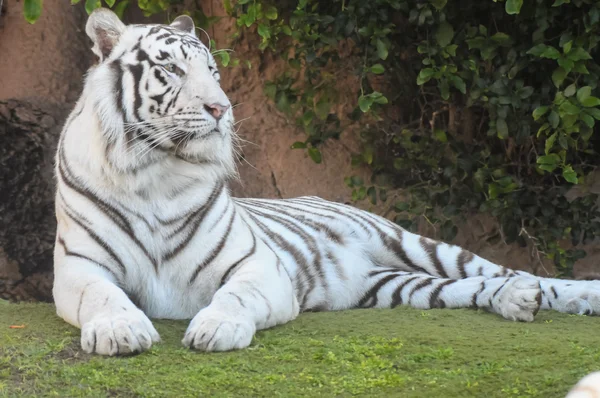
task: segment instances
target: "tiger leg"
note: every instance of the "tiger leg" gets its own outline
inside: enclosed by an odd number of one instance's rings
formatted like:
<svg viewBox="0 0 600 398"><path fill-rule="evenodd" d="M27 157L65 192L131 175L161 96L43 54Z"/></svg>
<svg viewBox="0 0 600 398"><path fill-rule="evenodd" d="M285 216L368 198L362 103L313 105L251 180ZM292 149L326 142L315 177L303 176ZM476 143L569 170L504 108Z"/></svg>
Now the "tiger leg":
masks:
<svg viewBox="0 0 600 398"><path fill-rule="evenodd" d="M387 274L381 273L374 276L370 287L364 294L358 303L358 307L374 307L383 308L404 305L422 309L441 308L480 308L489 310L499 314L507 319L521 321L532 321L540 308L541 292L538 282L533 279L521 277L504 277L488 278L480 276L461 279L453 279L441 278L424 274L401 272L391 272Z"/></svg>
<svg viewBox="0 0 600 398"><path fill-rule="evenodd" d="M416 270L440 277L458 279L476 277L492 278L518 276L532 279L539 282L542 293L541 309L553 309L561 312L583 314L600 314L600 281L578 281L539 277L526 272L513 270L493 263L457 246L436 241L405 231L398 234L400 238L394 247L396 254L406 264L402 269Z"/></svg>
<svg viewBox="0 0 600 398"><path fill-rule="evenodd" d="M192 320L182 341L185 346L206 351L225 351L244 348L250 345L256 330L267 328L293 320L299 314L299 305L293 291L292 283L285 269L278 260L274 259L272 265L266 265L262 262L250 262L240 267L214 295L210 305L202 309Z"/></svg>
<svg viewBox="0 0 600 398"><path fill-rule="evenodd" d="M71 324L81 329L81 346L85 352L111 356L115 355L137 353L144 351L150 348L152 344L160 341L159 335L146 315L133 304L124 291L117 286L113 275L84 257L77 257L72 254L65 256L59 254L55 263L55 276L53 294L58 315Z"/></svg>

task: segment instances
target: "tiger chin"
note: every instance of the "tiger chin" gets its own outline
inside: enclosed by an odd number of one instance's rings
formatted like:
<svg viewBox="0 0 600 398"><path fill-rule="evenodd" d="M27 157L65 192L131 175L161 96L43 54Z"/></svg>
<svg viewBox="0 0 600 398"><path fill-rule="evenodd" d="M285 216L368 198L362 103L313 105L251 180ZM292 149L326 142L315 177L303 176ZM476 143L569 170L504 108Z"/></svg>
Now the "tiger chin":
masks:
<svg viewBox="0 0 600 398"><path fill-rule="evenodd" d="M358 308L387 308L404 305L420 308L482 308L510 320L532 321L539 309L552 309L567 313L600 314L600 282L547 279L497 265L457 247L412 234L384 218L348 206L310 197L279 200L231 198L226 182L235 175L233 117L231 104L219 84L220 75L210 51L197 39L192 19L182 15L169 25L125 25L108 9L98 9L91 14L85 28L99 62L87 73L83 92L62 130L56 157L56 215L58 222L54 259L55 278L53 292L58 315L81 330L81 346L85 352L109 355L140 353L161 340L149 318L192 319L182 341L186 347L207 351L223 351L249 347L256 331L289 322L305 311L331 311Z"/></svg>

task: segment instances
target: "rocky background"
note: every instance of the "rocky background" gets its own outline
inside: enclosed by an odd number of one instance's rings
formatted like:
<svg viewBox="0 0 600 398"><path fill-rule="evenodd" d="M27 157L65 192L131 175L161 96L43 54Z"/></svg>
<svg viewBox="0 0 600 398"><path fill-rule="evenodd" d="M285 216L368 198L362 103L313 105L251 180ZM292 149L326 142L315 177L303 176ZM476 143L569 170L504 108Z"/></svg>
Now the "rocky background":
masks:
<svg viewBox="0 0 600 398"><path fill-rule="evenodd" d="M22 16L22 0L4 0L0 23L0 298L15 300L51 300L52 262L55 223L53 211L54 180L53 173L53 153L62 124L80 93L84 74L93 61L90 42L84 32L86 15L82 5L72 7L68 1L45 1L42 17L33 25L29 25ZM240 178L231 185L236 196L283 198L304 195L316 195L331 200L350 203L350 191L344 184L343 177L353 174L368 177L364 170L351 169L351 154L358 151L358 142L351 132L346 132L343 141L329 140L322 149L323 163L315 164L303 152L289 149L291 144L304 136L278 112L263 91L264 82L275 76L279 63L272 55L258 52L255 38L243 38L234 48L236 58L249 60L253 68L235 67L222 69L222 85L235 105L235 114L243 144L243 158L239 163ZM453 243L462 245L490 260L515 268L528 270L543 275L552 275L552 265L534 250L504 243L499 229L492 218L479 216L467 217ZM219 48L228 47L229 39L235 28L234 21L226 17L209 29L210 36L216 40ZM575 276L579 278L594 277L600 250L587 246L588 256L576 264ZM226 16L220 0L205 0L200 3L208 15ZM145 20L132 9L125 18L127 22L140 22ZM420 233L435 237L436 231L425 226ZM385 208L369 209L383 215Z"/></svg>

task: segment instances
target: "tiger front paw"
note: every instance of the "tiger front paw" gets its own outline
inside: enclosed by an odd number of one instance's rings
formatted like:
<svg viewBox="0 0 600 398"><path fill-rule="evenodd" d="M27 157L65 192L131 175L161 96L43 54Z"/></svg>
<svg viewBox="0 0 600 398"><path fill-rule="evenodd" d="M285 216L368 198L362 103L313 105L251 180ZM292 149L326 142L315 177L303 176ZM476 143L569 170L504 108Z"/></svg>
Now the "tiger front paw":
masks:
<svg viewBox="0 0 600 398"><path fill-rule="evenodd" d="M160 337L149 319L143 312L138 310L132 311L116 314L100 314L96 316L90 321L84 324L81 331L81 345L83 350L88 354L95 353L108 356L133 354L140 353L149 349L153 343L160 342Z"/></svg>
<svg viewBox="0 0 600 398"><path fill-rule="evenodd" d="M190 348L206 351L227 351L235 349L241 349L249 346L255 333L256 328L254 323L244 318L230 316L207 308L200 311L193 319L190 324L182 341L183 345Z"/></svg>

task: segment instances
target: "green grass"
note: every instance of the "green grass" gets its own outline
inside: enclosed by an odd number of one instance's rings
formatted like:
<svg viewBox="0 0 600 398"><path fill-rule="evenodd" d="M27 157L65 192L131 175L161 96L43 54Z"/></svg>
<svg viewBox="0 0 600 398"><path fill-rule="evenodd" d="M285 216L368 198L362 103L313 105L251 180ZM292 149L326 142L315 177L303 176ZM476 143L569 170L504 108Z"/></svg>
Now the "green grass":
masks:
<svg viewBox="0 0 600 398"><path fill-rule="evenodd" d="M295 322L258 333L250 348L238 352L208 354L186 350L179 344L188 323L156 320L155 325L164 341L144 354L123 358L108 358L86 355L79 349L79 330L68 325L56 316L53 306L45 304L4 304L0 303L0 396L155 396L159 397L206 396L316 396L351 395L401 397L563 397L576 381L589 372L600 369L600 347L597 335L600 318L562 315L554 312L541 312L533 324L508 322L493 314L469 310L439 310L423 311L407 308L302 314ZM22 329L10 329L10 325L27 325Z"/></svg>

